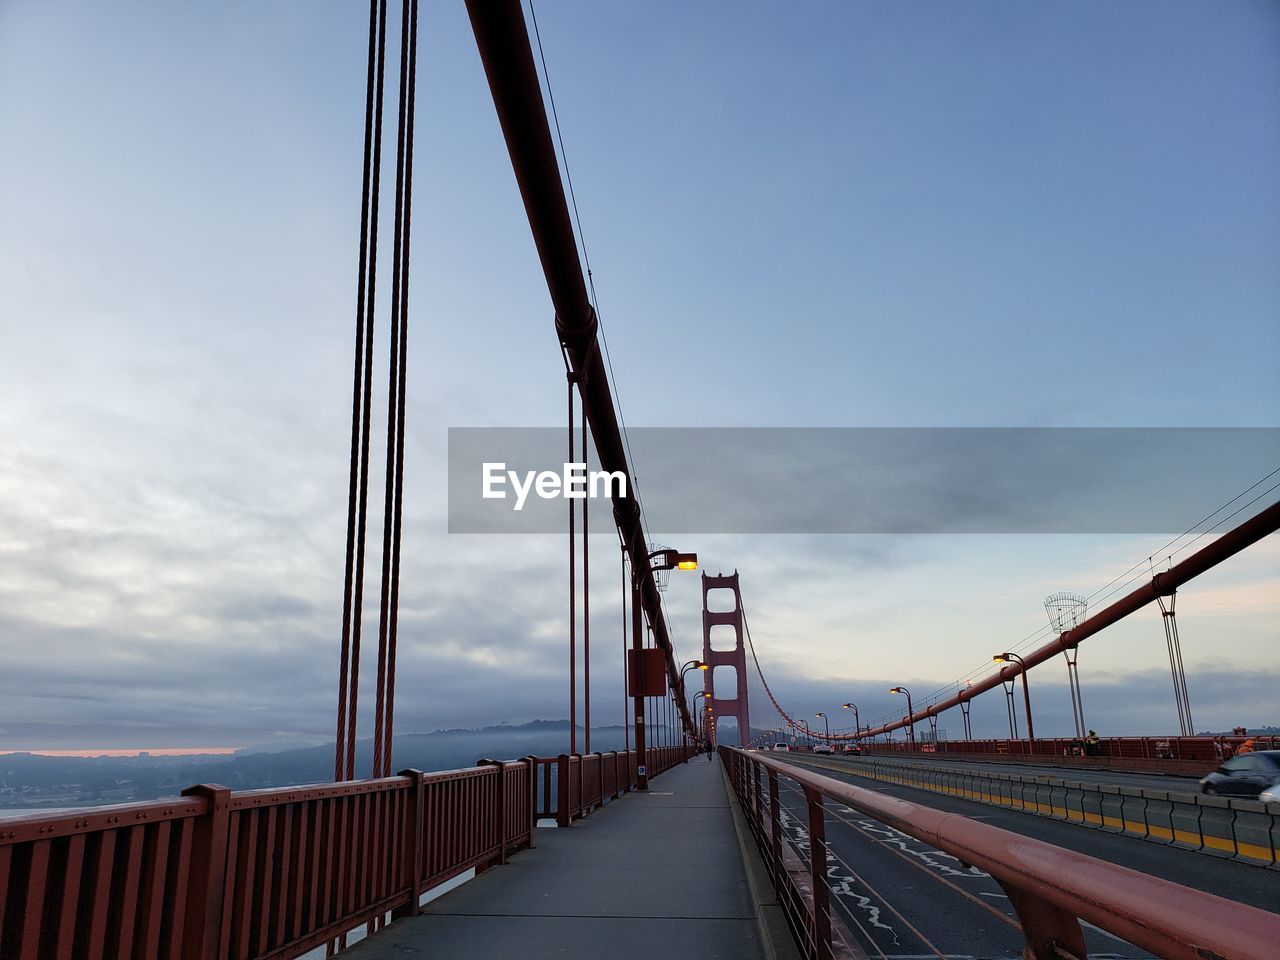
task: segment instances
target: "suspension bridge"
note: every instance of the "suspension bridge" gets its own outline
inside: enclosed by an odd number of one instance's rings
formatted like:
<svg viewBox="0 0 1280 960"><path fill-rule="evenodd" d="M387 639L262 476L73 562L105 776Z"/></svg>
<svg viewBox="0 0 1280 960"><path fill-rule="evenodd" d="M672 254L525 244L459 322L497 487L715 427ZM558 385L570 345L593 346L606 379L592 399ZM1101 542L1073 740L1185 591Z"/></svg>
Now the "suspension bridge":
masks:
<svg viewBox="0 0 1280 960"><path fill-rule="evenodd" d="M951 686L915 701L902 686L904 712L863 724L854 703L850 730L817 729L776 697L750 629L739 574L702 574L702 647L687 661L677 653L661 588L669 571L696 569L697 556L652 542L602 335L589 265L583 270L572 187L561 165L553 99L550 115L524 14L516 0L467 0L470 19L551 300L568 392L567 460L589 461L628 481L613 489L607 525L616 529L622 558L627 736L623 751L591 750L589 501L568 500L569 737L560 756L479 759L474 767L447 771L397 770L393 758L404 465L418 0L402 2L399 57L388 58L386 0L370 2L347 525L333 782L237 792L216 784L194 784L177 798L15 818L0 823L0 959L9 960L164 958L192 960L283 960L304 956L397 957L1081 957L1274 958L1280 941L1280 808L1256 800L1196 793L1196 778L1244 749L1245 736L1195 737L1177 633L1176 591L1280 528L1280 508L1265 477L1173 553L1165 570L1133 568L1089 597L1050 597L1048 627ZM1151 604L1162 610L1180 735L1163 737L1090 737L1077 667L1080 644ZM391 309L384 503L370 770L357 770L369 501L378 239L386 192L392 197ZM1068 666L1076 736L1035 738L1027 674L1061 657ZM1003 690L1010 737L974 739L968 717L974 698ZM397 104L394 187L382 186L384 103ZM754 672L767 698L771 731L752 725L748 679ZM964 739L941 739L937 721L950 711L962 718ZM1019 735L1013 685L1023 683L1025 736ZM716 689L716 666L733 667L736 684ZM726 720L733 720L739 743L720 743ZM1279 746L1255 737L1253 751Z"/></svg>

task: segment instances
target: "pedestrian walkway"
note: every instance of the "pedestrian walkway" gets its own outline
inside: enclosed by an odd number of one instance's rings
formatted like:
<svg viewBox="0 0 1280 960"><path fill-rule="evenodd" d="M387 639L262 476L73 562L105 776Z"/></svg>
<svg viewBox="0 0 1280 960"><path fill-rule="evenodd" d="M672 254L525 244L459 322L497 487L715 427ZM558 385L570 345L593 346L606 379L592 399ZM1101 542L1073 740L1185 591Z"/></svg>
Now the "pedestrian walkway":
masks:
<svg viewBox="0 0 1280 960"><path fill-rule="evenodd" d="M652 780L649 791L628 794L567 829L538 829L535 849L522 852L429 904L420 916L398 921L342 954L352 960L471 960L539 960L543 958L633 960L658 956L668 960L753 960L764 956L718 758L712 763L700 755Z"/></svg>

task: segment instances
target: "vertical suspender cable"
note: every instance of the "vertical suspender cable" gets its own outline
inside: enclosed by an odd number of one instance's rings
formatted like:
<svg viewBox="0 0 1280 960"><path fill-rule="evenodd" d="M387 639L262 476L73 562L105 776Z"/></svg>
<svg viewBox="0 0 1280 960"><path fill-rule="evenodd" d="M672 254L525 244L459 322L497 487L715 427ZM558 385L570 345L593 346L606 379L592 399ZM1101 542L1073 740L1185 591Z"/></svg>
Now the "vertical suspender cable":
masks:
<svg viewBox="0 0 1280 960"><path fill-rule="evenodd" d="M622 664L623 686L622 696L623 706L623 722L625 750L629 752L631 748L630 739L630 705L628 697L629 683L628 660L628 618L627 611L628 595L630 588L627 567L628 553L624 543L621 550L622 586Z"/></svg>
<svg viewBox="0 0 1280 960"><path fill-rule="evenodd" d="M359 264L358 274L349 485L343 614L335 754L335 780L350 777L352 758L348 755L347 744L355 744L355 686L358 681L359 625L362 585L356 574L357 529L359 525L359 569L363 569L363 522L367 469L369 378L371 374L374 279L376 260L376 216L377 174L380 145L374 134L374 117L376 109L380 131L382 68L382 43L385 37L385 2L370 0L370 9ZM372 193L375 205L369 206ZM368 291L366 312L366 280Z"/></svg>
<svg viewBox="0 0 1280 960"><path fill-rule="evenodd" d="M576 507L572 497L566 497L568 505L569 587L569 713L570 755L577 753L576 722L576 614L575 525ZM567 378L568 436L568 453L567 462L572 462L574 458L574 392L575 374L570 369ZM568 365L567 353L565 359Z"/></svg>
<svg viewBox="0 0 1280 960"><path fill-rule="evenodd" d="M584 699L584 753L591 753L591 720L590 651L590 587L589 564L589 490L585 490L582 503L583 577L583 661L584 683L583 689ZM589 473L588 434L588 423L585 414L582 420L581 433L582 460L585 472Z"/></svg>
<svg viewBox="0 0 1280 960"><path fill-rule="evenodd" d="M383 528L381 559L381 590L379 600L379 625L375 693L374 727L372 747L372 777L381 777L387 660L387 637L389 608L391 541L393 523L397 416L396 411L399 393L400 287L403 217L405 107L407 74L406 44L408 39L407 21L409 2L402 0L401 47L397 128L390 335L390 348L388 354L388 378Z"/></svg>
<svg viewBox="0 0 1280 960"><path fill-rule="evenodd" d="M401 273L400 393L397 412L397 470L395 494L395 526L393 538L390 623L389 628L389 669L387 678L384 762L383 776L391 776L391 749L393 727L398 627L398 610L402 520L406 391L408 315L415 101L418 0L411 0L408 53L409 64L405 174L403 267Z"/></svg>
<svg viewBox="0 0 1280 960"><path fill-rule="evenodd" d="M386 2L379 0L378 54L374 114L369 243L368 287L365 305L366 315L365 333L366 347L364 370L360 484L354 581L353 586L354 597L351 627L351 666L348 696L347 744L344 779L354 779L357 709L363 606L363 587L367 523L368 459L370 431L374 318L376 297L376 281L383 91L385 65Z"/></svg>
<svg viewBox="0 0 1280 960"><path fill-rule="evenodd" d="M391 317L391 346L389 355L386 472L384 504L382 572L372 776L389 776L392 733L390 702L394 694L396 628L398 623L398 585L403 477L404 421L407 357L409 210L412 169L412 105L416 66L414 47L416 40L416 0L403 0L402 9L393 266Z"/></svg>

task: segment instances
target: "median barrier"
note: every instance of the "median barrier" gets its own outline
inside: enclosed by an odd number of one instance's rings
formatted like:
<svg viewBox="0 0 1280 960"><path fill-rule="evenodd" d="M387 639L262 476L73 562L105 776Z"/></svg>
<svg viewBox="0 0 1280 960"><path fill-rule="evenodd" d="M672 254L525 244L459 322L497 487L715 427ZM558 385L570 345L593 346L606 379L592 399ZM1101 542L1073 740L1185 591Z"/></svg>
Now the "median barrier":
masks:
<svg viewBox="0 0 1280 960"><path fill-rule="evenodd" d="M1247 862L1271 865L1275 863L1276 855L1271 840L1272 828L1275 818L1267 812L1268 805L1254 800L1239 799L1230 801L1235 811L1235 820L1233 825L1236 850L1236 858Z"/></svg>
<svg viewBox="0 0 1280 960"><path fill-rule="evenodd" d="M1143 837L1147 837L1149 830L1146 815L1147 802L1142 789L1128 787L1120 787L1121 811L1124 832Z"/></svg>
<svg viewBox="0 0 1280 960"><path fill-rule="evenodd" d="M1172 807L1170 818L1173 829L1173 845L1199 851L1204 847L1200 821L1202 809L1200 805L1193 802L1186 802L1190 795L1171 795Z"/></svg>
<svg viewBox="0 0 1280 960"><path fill-rule="evenodd" d="M940 771L933 766L875 759L840 760L829 763L806 761L861 776L1070 822L1280 870L1280 804L1266 804L1244 799L1097 784L1002 773Z"/></svg>
<svg viewBox="0 0 1280 960"><path fill-rule="evenodd" d="M1165 843L1172 843L1174 839L1174 828L1172 820L1174 805L1167 791L1143 790L1143 794L1146 800L1145 816L1147 829L1147 838Z"/></svg>
<svg viewBox="0 0 1280 960"><path fill-rule="evenodd" d="M1216 796L1200 795L1194 799L1201 808L1200 825L1202 840L1202 849L1214 855L1224 857L1234 857L1236 853L1234 834L1235 811L1228 799Z"/></svg>

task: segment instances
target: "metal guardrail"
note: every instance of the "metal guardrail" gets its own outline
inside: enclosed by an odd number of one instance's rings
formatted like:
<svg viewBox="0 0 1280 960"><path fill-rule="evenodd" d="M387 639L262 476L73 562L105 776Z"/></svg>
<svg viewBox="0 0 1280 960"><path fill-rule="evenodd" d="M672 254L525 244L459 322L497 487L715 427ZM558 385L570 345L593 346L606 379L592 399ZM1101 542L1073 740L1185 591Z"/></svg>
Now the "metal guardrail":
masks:
<svg viewBox="0 0 1280 960"><path fill-rule="evenodd" d="M1266 804L1256 800L1106 784L1091 784L1069 779L948 768L945 764L920 764L905 758L881 759L886 755L858 758L805 756L805 762L842 773L862 776L1110 831L1264 866L1280 866L1280 804Z"/></svg>
<svg viewBox="0 0 1280 960"><path fill-rule="evenodd" d="M606 803L636 789L639 770L638 752L632 750L584 754L562 754L557 757L537 758L535 772L538 779L535 795L538 799L537 814L538 819L555 819L559 827L567 827ZM693 746L649 747L649 765L646 776L653 778L697 753Z"/></svg>
<svg viewBox="0 0 1280 960"><path fill-rule="evenodd" d="M1279 916L953 814L872 792L754 752L720 747L733 787L770 870L780 899L805 954L819 960L834 957L827 865L823 800L831 799L876 819L990 874L1003 888L1015 910L1026 938L1025 957L1043 960L1087 957L1087 949L1079 926L1082 920L1169 960L1200 960L1229 957L1238 960L1274 959L1280 936ZM778 781L789 778L801 787L806 799L810 844L808 877L796 870L797 857L783 842Z"/></svg>
<svg viewBox="0 0 1280 960"><path fill-rule="evenodd" d="M636 753L482 762L473 768L429 773L409 769L391 778L236 792L217 785L192 786L178 799L90 808L67 814L20 817L0 822L0 957L4 960L290 960L362 926L417 913L422 893L466 871L504 862L512 851L534 846L539 771L548 787L550 764L565 770L560 789L570 792L557 809L572 820L636 784ZM650 750L651 777L691 755L691 749L672 747Z"/></svg>
<svg viewBox="0 0 1280 960"><path fill-rule="evenodd" d="M987 761L1037 762L1063 766L1163 773L1173 775L1199 776L1235 754L1246 741L1252 740L1257 750L1280 748L1280 736L1249 736L1171 737L1101 737L1094 746L1072 738L942 740L935 742L918 739L913 750L908 744L861 741L862 750L872 753L919 753L961 757Z"/></svg>

